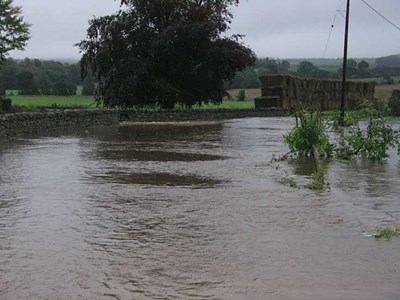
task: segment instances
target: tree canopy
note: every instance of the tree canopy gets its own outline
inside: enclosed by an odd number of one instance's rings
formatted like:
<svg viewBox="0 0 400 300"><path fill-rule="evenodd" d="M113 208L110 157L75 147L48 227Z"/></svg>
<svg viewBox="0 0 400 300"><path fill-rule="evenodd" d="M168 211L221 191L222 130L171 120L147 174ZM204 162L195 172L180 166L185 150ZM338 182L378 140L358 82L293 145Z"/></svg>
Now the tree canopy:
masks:
<svg viewBox="0 0 400 300"><path fill-rule="evenodd" d="M5 58L9 51L14 50L21 50L25 48L26 43L29 38L29 30L30 24L25 23L22 15L22 11L20 6L14 6L12 0L0 0L0 63L4 62Z"/></svg>
<svg viewBox="0 0 400 300"><path fill-rule="evenodd" d="M97 100L108 106L158 106L164 108L172 108L176 103L189 107L208 102L219 103L226 94L224 82L233 80L235 73L255 63L255 54L240 42L240 35L222 36L228 29L233 16L228 8L232 5L238 5L239 0L121 0L121 10L112 15L96 18L90 21L86 40L81 41L78 45L83 53L81 64L83 76L89 69L93 74L97 82Z"/></svg>

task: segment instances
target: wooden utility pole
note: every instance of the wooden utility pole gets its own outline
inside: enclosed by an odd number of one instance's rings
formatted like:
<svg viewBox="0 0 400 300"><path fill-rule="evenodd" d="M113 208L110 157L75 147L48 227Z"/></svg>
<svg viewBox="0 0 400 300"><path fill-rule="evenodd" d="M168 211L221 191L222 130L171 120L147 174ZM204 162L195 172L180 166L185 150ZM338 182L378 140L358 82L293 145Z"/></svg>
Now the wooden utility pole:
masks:
<svg viewBox="0 0 400 300"><path fill-rule="evenodd" d="M345 110L346 96L346 88L347 68L347 64L348 42L349 23L350 17L350 0L347 0L346 15L345 33L344 44L343 66L342 82L341 99L340 112L339 125L342 126L344 125Z"/></svg>

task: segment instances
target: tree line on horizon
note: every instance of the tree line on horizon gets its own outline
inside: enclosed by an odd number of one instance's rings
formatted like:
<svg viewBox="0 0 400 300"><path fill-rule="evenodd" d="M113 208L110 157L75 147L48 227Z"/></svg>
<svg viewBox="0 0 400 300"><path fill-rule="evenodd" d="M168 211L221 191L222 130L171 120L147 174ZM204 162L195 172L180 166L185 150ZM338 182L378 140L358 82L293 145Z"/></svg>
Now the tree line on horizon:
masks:
<svg viewBox="0 0 400 300"><path fill-rule="evenodd" d="M95 85L93 80L90 75L82 80L79 63L72 64L64 63L52 60L43 60L26 58L23 60L15 60L8 57L0 67L0 82L5 90L14 90L20 95L46 95L73 96L77 94L77 86L82 84L82 95L89 96L94 95Z"/></svg>
<svg viewBox="0 0 400 300"><path fill-rule="evenodd" d="M264 58L257 59L254 66L249 67L242 71L237 73L234 79L231 83L226 83L226 87L236 89L257 88L261 87L260 77L266 75L282 74L306 78L327 79L340 79L342 75L342 69L339 65L326 67L323 65L315 65L312 61L304 60L297 62L292 67L290 60L284 60ZM372 67L366 60L359 60L358 62L354 59L348 59L347 73L348 79L364 79L380 77L383 78L382 83L387 84L392 84L396 82L390 77L396 76L400 76L400 62L400 56L391 56L390 59L382 58L376 59L375 66ZM323 62L328 60L320 60Z"/></svg>

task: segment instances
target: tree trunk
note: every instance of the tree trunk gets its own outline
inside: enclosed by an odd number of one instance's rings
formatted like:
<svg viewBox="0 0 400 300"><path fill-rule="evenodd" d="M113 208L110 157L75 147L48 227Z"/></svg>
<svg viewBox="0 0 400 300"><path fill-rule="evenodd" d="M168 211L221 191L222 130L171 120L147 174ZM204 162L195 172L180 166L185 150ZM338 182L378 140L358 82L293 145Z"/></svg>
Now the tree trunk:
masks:
<svg viewBox="0 0 400 300"><path fill-rule="evenodd" d="M315 167L315 171L322 174L321 169L319 155L318 147L316 145L312 145L312 154L314 162Z"/></svg>

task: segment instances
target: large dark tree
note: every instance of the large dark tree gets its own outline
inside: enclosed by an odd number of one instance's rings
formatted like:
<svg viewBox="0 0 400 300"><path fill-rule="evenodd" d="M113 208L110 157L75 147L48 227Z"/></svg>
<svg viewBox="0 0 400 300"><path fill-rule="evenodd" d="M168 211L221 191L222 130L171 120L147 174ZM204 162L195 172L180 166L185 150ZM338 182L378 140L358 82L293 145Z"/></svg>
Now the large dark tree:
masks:
<svg viewBox="0 0 400 300"><path fill-rule="evenodd" d="M221 36L228 30L232 17L229 7L238 4L239 0L121 0L121 11L113 15L92 19L87 32L87 39L78 44L83 53L81 66L84 76L87 69L92 71L98 84L97 100L108 106L158 106L164 108L172 108L177 103L188 107L207 102L219 103L226 94L224 82L233 80L235 73L254 63L255 55L251 50L239 42L240 36Z"/></svg>

